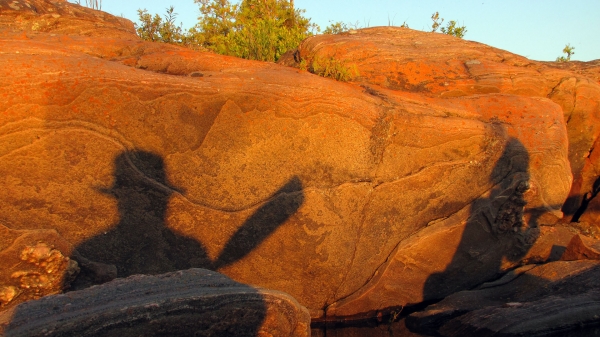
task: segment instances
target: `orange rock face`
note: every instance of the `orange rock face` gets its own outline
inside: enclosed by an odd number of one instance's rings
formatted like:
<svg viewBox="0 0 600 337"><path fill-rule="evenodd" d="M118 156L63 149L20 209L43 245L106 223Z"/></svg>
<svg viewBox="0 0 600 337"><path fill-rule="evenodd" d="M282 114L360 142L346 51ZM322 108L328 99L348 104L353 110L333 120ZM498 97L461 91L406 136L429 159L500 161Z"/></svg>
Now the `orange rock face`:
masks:
<svg viewBox="0 0 600 337"><path fill-rule="evenodd" d="M63 292L65 285L70 284L79 272L78 264L69 258L72 248L56 231L48 229L24 230L11 230L4 226L0 225L0 259L3 269L0 273L0 310L7 308L28 300L38 299L44 296Z"/></svg>
<svg viewBox="0 0 600 337"><path fill-rule="evenodd" d="M296 58L310 65L316 59L326 59L333 58L356 68L359 74L354 80L358 85L387 88L400 93L414 93L431 98L462 97L494 93L504 93L526 97L540 97L547 98L560 105L563 111L569 136L569 157L574 179L569 199L564 208L565 221L569 221L581 206L586 195L592 192L595 179L599 176L598 146L594 146L600 134L600 82L598 61L565 63L538 62L495 48L441 34L426 34L407 29L391 27L380 27L339 35L322 35L306 39L299 48ZM280 61L291 65L295 62L289 58Z"/></svg>
<svg viewBox="0 0 600 337"><path fill-rule="evenodd" d="M600 260L600 242L584 236L579 235L575 235L569 243L566 248L566 250L561 258L565 261L582 260L587 259Z"/></svg>
<svg viewBox="0 0 600 337"><path fill-rule="evenodd" d="M70 3L65 0L1 0L0 5L0 27L18 31L49 33L70 35L137 39L133 23L127 19L116 17L104 12L91 9Z"/></svg>
<svg viewBox="0 0 600 337"><path fill-rule="evenodd" d="M81 271L70 287L77 289L106 280L115 268L118 278L136 274L156 274L195 267L217 270L239 282L287 292L310 310L312 318L358 315L435 298L477 285L522 262L533 249L548 255L553 243L538 226L554 224L562 215L560 210L571 189L572 174L564 102L547 98L562 78L576 78L571 89L589 96L576 100L587 108L570 113L592 128L589 139L595 139L592 109L597 85L570 72L554 69L489 47L436 34L385 28L364 30L353 35L309 38L300 51L336 51L357 62L361 76L357 83L341 83L292 68L139 41L121 34L116 22L115 35L93 37L55 31L48 33L10 25L0 33L0 179L5 192L0 194L0 223L11 231L54 230L76 250L70 256L80 263ZM97 13L65 2L42 2L51 7ZM27 10L4 11L8 3L0 0L3 16L29 15ZM575 177L582 176L587 160L581 166ZM28 26L42 19L31 16ZM545 246L535 248L538 237ZM0 273L13 273L4 267Z"/></svg>

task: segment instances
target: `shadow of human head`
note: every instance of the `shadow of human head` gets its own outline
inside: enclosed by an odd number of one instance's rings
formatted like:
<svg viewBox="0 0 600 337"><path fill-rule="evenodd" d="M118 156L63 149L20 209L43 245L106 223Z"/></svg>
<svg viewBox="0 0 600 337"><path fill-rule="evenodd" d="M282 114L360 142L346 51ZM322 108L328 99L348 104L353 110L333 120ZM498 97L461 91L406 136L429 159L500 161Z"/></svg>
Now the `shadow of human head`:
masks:
<svg viewBox="0 0 600 337"><path fill-rule="evenodd" d="M124 151L117 156L114 161L114 181L112 186L108 188L97 188L99 192L112 196L117 200L119 213L122 218L151 216L158 219L164 219L170 197L174 192L183 193L181 189L171 185L167 178L164 162L161 156L147 151L135 150L137 151ZM128 223L122 221L122 225Z"/></svg>
<svg viewBox="0 0 600 337"><path fill-rule="evenodd" d="M134 150L121 152L114 160L114 174L112 186L105 188L95 188L98 192L116 198L119 220L110 230L101 233L83 242L76 247L73 257L81 266L81 272L72 285L72 289L81 289L91 285L105 282L117 277L125 277L135 274L157 274L194 267L208 268L210 263L205 250L201 243L172 231L164 222L170 198L174 193L183 193L182 189L173 186L168 180L165 165L161 156L148 151Z"/></svg>

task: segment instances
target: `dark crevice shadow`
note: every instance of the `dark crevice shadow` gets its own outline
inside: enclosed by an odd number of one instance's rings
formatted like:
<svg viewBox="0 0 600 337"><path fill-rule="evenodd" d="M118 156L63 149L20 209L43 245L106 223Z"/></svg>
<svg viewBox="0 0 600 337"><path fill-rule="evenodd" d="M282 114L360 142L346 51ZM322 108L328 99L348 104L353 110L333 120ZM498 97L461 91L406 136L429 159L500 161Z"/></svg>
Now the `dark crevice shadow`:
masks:
<svg viewBox="0 0 600 337"><path fill-rule="evenodd" d="M527 214L528 221L524 221L525 192L529 189L529 153L518 139L510 138L490 177L490 181L495 185L488 197L475 200L471 205L471 210L459 244L451 261L443 272L430 275L424 284L423 295L424 300L440 299L454 292L471 288L474 280L480 283L493 279L499 275L503 258L513 262L523 258L540 235L537 220L544 210L534 210Z"/></svg>
<svg viewBox="0 0 600 337"><path fill-rule="evenodd" d="M585 213L587 209L590 202L595 198L596 198L600 191L600 177L598 177L594 182L592 191L590 193L586 193L583 197L581 201L581 205L576 210L574 214L573 215L571 222L579 222L580 217Z"/></svg>
<svg viewBox="0 0 600 337"><path fill-rule="evenodd" d="M269 198L267 202L248 218L226 244L218 258L214 261L210 259L203 244L192 238L181 235L173 231L166 225L165 218L170 197L174 193L186 193L181 189L174 186L168 181L166 170L162 156L146 151L135 150L121 152L114 160L114 184L108 188L97 188L99 192L112 196L117 200L119 220L112 229L83 242L75 248L72 258L78 262L82 271L70 285L70 290L78 290L109 281L117 277L122 278L137 274L149 274L153 275L192 268L201 268L217 270L241 260L265 240L294 214L304 202L303 184L297 176L293 177ZM256 334L261 326L257 326L255 330L247 335ZM262 317L266 316L266 308L263 308Z"/></svg>

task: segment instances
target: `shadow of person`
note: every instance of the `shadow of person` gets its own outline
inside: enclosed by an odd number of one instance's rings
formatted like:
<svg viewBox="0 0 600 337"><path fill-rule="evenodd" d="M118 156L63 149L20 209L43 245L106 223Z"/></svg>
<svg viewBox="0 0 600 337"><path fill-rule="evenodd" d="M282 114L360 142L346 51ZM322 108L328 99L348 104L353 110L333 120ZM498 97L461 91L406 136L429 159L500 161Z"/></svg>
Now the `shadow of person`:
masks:
<svg viewBox="0 0 600 337"><path fill-rule="evenodd" d="M233 236L228 241L218 258L214 262L209 258L203 244L194 239L176 233L166 226L165 219L170 197L174 193L183 193L182 189L173 186L168 180L163 159L158 155L145 151L136 150L122 152L114 160L114 181L111 187L97 189L102 193L112 196L116 199L119 215L119 221L112 229L89 239L76 247L73 257L81 266L80 274L71 285L71 290L83 289L91 285L105 282L116 277L121 278L136 274L158 274L191 268L201 268L217 270L242 259L267 238L292 215L297 211L304 201L303 187L299 178L295 176L271 196L268 201L249 217Z"/></svg>
<svg viewBox="0 0 600 337"><path fill-rule="evenodd" d="M519 335L560 333L566 335L586 336L596 331L597 317L586 313L594 312L591 306L581 310L572 308L584 307L599 297L596 292L599 282L600 266L594 261L562 261L561 256L565 247L553 246L552 251L562 248L555 257L550 256L543 264L518 266L539 236L538 222L551 210L560 209L562 205L545 205L538 207L525 207L535 193L530 194L529 154L519 140L510 138L490 177L493 187L489 193L473 202L461 239L451 261L442 272L430 275L424 284L423 295L426 301L442 300L408 316L405 322L411 332L438 336ZM516 266L520 267L499 277L503 270ZM510 332L511 327L523 327L517 332ZM586 314L572 314L579 311Z"/></svg>
<svg viewBox="0 0 600 337"><path fill-rule="evenodd" d="M126 151L119 154L114 160L114 182L110 188L97 188L100 192L116 198L120 221L110 230L93 237L77 246L73 257L81 266L80 274L70 287L74 290L81 289L94 284L102 283L116 277L125 277L135 274L157 274L189 268L193 266L204 267L210 266L206 251L201 243L173 232L164 224L170 195L181 190L172 186L167 179L163 160L160 156L146 151ZM114 266L117 272L111 270L110 266ZM98 266L109 266L102 269Z"/></svg>
<svg viewBox="0 0 600 337"><path fill-rule="evenodd" d="M111 187L98 189L102 193L112 196L116 199L120 218L114 228L77 245L72 257L81 265L81 273L72 284L71 290L81 290L22 303L4 316L0 315L0 334L4 333L8 336L34 335L139 336L245 336L270 335L286 323L266 319L270 312L279 310L293 315L289 309L282 309L285 301L268 299L264 296L276 296L203 269L216 270L241 260L261 243L298 210L304 201L303 185L295 175L249 217L227 242L218 258L214 261L209 258L202 243L174 232L165 225L165 218L171 194L183 192L168 181L164 163L160 156L149 151L124 151L116 157L114 163L114 182ZM88 286L107 282L116 277L123 278L135 274L144 274L94 287Z"/></svg>
<svg viewBox="0 0 600 337"><path fill-rule="evenodd" d="M529 189L529 154L521 142L513 137L507 142L503 152L493 169L490 180L494 186L487 196L476 200L472 203L467 221L460 241L451 261L443 272L430 275L424 284L423 297L425 301L440 299L458 291L467 289L497 277L501 270L503 260L515 262L524 257L539 235L537 219L545 211L536 209L524 215L524 207L527 203L524 196Z"/></svg>

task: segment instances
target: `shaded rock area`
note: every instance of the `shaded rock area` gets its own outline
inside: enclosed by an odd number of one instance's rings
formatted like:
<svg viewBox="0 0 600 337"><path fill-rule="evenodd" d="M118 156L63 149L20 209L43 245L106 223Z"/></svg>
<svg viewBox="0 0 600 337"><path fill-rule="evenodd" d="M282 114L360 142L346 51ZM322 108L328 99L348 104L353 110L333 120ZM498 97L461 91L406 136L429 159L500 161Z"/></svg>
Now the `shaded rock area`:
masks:
<svg viewBox="0 0 600 337"><path fill-rule="evenodd" d="M240 59L138 40L128 21L62 1L0 1L0 183L0 224L7 235L0 238L0 287L3 310L12 310L21 302L70 289L101 291L90 286L110 281L110 286L164 279L151 276L197 267L221 272L237 282L287 292L308 309L313 320L378 316L416 304L440 300L495 280L514 285L528 273L546 285L554 282L541 266L525 270L523 266L537 264L579 266L578 262L557 261L568 251L576 259L589 258L597 248L580 236L581 243L571 241L575 234L592 235L597 205L599 110L600 85L584 73L561 69L484 45L443 35L389 27L370 28L349 34L310 37L283 63L291 65L320 56L355 64L360 74L352 83L341 83L282 65ZM38 286L25 288L21 271L35 273ZM539 298L513 296L520 302L546 301L545 293ZM44 30L33 29L52 18L59 20ZM559 274L565 280L578 280L574 274ZM568 267L586 276L587 269ZM79 296L76 291L54 299Z"/></svg>
<svg viewBox="0 0 600 337"><path fill-rule="evenodd" d="M423 311L412 314L407 318L407 326L414 331L427 334L447 336L507 336L564 335L567 331L583 329L579 335L583 336L600 328L600 262L596 260L582 260L580 261L558 261L540 265L524 266L518 271L495 282L485 283L477 290L457 292L438 303L428 307Z"/></svg>
<svg viewBox="0 0 600 337"><path fill-rule="evenodd" d="M392 337L396 336L403 337L421 337L426 335L410 331L406 325L404 319L396 321L389 317L385 317L385 320L376 319L376 320L370 319L366 321L364 320L353 322L341 322L334 324L329 323L327 326L314 325L313 329L311 329L311 337Z"/></svg>
<svg viewBox="0 0 600 337"><path fill-rule="evenodd" d="M201 269L190 269L156 276L136 275L79 291L46 297L40 300L24 303L0 315L0 333L4 336L179 336L279 336L301 337L310 335L310 316L307 310L294 299L285 293L257 288L238 283L218 273Z"/></svg>
<svg viewBox="0 0 600 337"><path fill-rule="evenodd" d="M560 258L565 261L582 260L590 259L593 260L600 260L600 241L589 238L585 236L579 235L575 235L571 240L567 246L565 251Z"/></svg>

